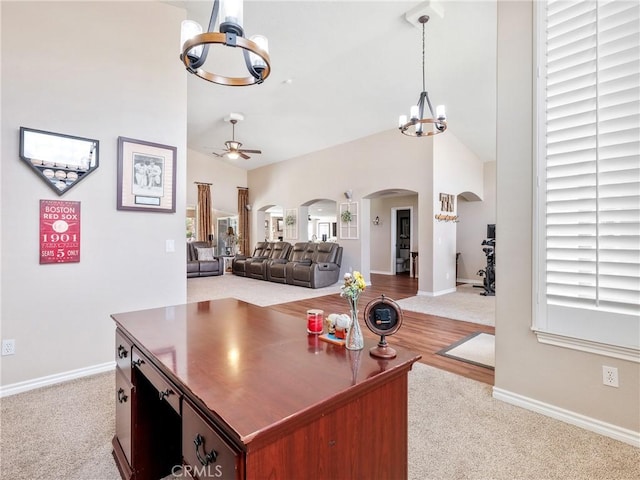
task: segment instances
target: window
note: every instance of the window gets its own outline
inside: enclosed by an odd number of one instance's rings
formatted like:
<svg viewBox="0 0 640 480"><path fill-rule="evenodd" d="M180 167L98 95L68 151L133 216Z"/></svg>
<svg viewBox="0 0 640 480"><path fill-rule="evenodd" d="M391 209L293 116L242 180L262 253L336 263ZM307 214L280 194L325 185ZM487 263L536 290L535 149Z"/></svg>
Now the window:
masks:
<svg viewBox="0 0 640 480"><path fill-rule="evenodd" d="M340 211L340 239L358 239L358 202L348 202L346 203L341 203L339 213Z"/></svg>
<svg viewBox="0 0 640 480"><path fill-rule="evenodd" d="M195 217L196 213L195 208L191 207L187 207L186 214L186 235L187 241L192 241L196 239L196 224Z"/></svg>
<svg viewBox="0 0 640 480"><path fill-rule="evenodd" d="M537 233L538 287L534 328L540 341L609 355L640 362L640 4L636 1L573 1L551 0L537 3L538 13L538 142Z"/></svg>
<svg viewBox="0 0 640 480"><path fill-rule="evenodd" d="M285 229L284 238L294 240L298 238L298 227L297 223L298 219L298 209L285 209Z"/></svg>
<svg viewBox="0 0 640 480"><path fill-rule="evenodd" d="M193 241L196 237L195 220L196 219L187 217L186 220L186 237L188 241Z"/></svg>

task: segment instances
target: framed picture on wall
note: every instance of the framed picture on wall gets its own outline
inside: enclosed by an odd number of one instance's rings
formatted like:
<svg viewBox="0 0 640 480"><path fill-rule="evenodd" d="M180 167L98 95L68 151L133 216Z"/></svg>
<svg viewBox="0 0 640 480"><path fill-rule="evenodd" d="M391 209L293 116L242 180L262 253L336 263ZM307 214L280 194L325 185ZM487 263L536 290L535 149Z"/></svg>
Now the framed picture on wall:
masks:
<svg viewBox="0 0 640 480"><path fill-rule="evenodd" d="M117 210L123 210L174 213L176 209L176 147L122 137L118 137L117 191Z"/></svg>

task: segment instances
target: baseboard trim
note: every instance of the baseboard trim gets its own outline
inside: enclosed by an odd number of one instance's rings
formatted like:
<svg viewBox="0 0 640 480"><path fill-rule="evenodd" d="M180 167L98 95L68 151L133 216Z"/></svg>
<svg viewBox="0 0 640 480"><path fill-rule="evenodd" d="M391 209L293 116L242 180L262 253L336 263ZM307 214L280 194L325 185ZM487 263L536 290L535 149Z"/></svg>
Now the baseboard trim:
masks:
<svg viewBox="0 0 640 480"><path fill-rule="evenodd" d="M455 287L450 289L433 292L421 291L419 290L417 293L418 296L425 296L434 297L443 295L456 292L456 288Z"/></svg>
<svg viewBox="0 0 640 480"><path fill-rule="evenodd" d="M608 423L571 411L527 397L499 388L493 386L493 397L497 399L516 406L527 409L564 422L617 440L631 445L640 449L640 432L630 430Z"/></svg>
<svg viewBox="0 0 640 480"><path fill-rule="evenodd" d="M483 285L483 282L480 280L472 279L468 279L460 278L456 280L459 283L471 284L476 285Z"/></svg>
<svg viewBox="0 0 640 480"><path fill-rule="evenodd" d="M389 271L383 271L371 270L370 273L372 274L389 275L395 275L393 272Z"/></svg>
<svg viewBox="0 0 640 480"><path fill-rule="evenodd" d="M115 368L115 361L105 363L60 373L2 386L0 386L0 398L25 392L31 390L64 382L75 379L110 371Z"/></svg>

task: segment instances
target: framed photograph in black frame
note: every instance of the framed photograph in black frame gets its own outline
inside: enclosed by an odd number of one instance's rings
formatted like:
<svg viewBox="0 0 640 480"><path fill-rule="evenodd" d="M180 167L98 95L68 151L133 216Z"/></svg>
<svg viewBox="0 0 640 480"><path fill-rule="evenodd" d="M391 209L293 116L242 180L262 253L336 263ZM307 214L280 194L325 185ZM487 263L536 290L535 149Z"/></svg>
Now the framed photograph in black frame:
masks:
<svg viewBox="0 0 640 480"><path fill-rule="evenodd" d="M121 210L172 213L176 211L176 161L177 148L170 146L123 137L118 137L117 194L117 209Z"/></svg>

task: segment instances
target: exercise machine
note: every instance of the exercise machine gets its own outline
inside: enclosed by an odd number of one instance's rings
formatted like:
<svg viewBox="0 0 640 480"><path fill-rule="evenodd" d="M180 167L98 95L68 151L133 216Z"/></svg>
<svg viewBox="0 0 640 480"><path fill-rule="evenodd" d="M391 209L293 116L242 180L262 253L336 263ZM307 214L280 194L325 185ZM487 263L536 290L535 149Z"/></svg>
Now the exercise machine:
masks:
<svg viewBox="0 0 640 480"><path fill-rule="evenodd" d="M483 278L483 287L484 291L479 294L486 296L495 296L495 224L489 224L487 227L487 238L482 242L483 250L486 256L487 262L486 268L479 270L477 274Z"/></svg>

